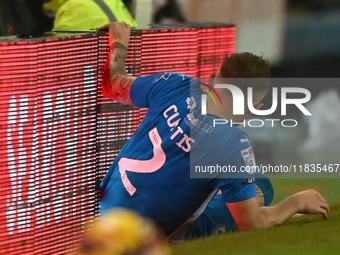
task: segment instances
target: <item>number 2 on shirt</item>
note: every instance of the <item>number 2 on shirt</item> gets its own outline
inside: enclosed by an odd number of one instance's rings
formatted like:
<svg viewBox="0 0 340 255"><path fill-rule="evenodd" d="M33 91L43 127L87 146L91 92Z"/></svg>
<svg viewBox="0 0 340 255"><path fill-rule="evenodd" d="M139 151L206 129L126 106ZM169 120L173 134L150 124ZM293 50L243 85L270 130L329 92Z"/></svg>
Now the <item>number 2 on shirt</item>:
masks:
<svg viewBox="0 0 340 255"><path fill-rule="evenodd" d="M123 157L118 161L119 170L123 184L128 193L132 196L136 192L136 188L132 185L130 181L127 177L126 171L138 173L150 173L154 172L158 170L165 164L166 160L166 156L164 151L161 146L162 140L156 127L149 132L149 137L151 142L153 146L153 154L154 154L152 158L148 160L141 160L131 159Z"/></svg>

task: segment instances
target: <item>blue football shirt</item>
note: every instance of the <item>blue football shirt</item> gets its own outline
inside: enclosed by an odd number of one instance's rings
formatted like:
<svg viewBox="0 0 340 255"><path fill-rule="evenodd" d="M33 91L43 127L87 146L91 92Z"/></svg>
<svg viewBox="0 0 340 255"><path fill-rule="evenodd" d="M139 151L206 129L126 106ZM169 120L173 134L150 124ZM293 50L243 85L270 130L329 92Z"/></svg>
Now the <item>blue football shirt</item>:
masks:
<svg viewBox="0 0 340 255"><path fill-rule="evenodd" d="M253 176L245 172L241 173L235 178L219 178L219 174L214 174L209 178L190 178L190 165L230 165L240 167L249 164L249 159L254 159L248 155L252 152L247 135L238 128L227 125L219 125L213 128L213 121L215 117L200 114L200 103L202 91L199 83L189 76L176 73L166 72L143 77L138 77L132 85L130 94L133 104L139 108L148 108L146 116L131 138L123 147L108 171L101 184L102 194L100 204L101 214L110 208L121 207L135 210L145 217L150 217L173 239L181 238L201 213L219 188L221 189L224 202L235 202L248 199L256 196L254 184L251 180ZM195 156L189 155L195 150Z"/></svg>

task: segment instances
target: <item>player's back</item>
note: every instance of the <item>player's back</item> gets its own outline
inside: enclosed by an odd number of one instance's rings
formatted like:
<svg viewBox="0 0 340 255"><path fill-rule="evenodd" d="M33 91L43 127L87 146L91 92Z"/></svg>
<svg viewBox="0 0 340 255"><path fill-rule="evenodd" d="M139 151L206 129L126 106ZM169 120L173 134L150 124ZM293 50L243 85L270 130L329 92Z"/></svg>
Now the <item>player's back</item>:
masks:
<svg viewBox="0 0 340 255"><path fill-rule="evenodd" d="M134 102L137 106L145 104L149 108L145 118L132 137L124 146L106 176L102 184L103 193L101 203L101 212L113 207L123 207L136 210L143 215L154 219L163 229L168 236L185 223L194 221L215 193L221 180L210 178L190 178L190 167L206 164L226 163L219 160L225 157L225 153L229 147L232 152L236 148L234 144L235 137L241 135L246 136L240 130L226 125L222 127L213 127L213 117L200 114L200 99L201 91L198 85L190 88L190 79L178 74L169 73L151 76L144 84L165 82L148 90L148 95L153 94L153 100L149 100L147 95L144 102ZM131 98L134 99L135 86L131 90ZM167 84L166 91L162 93L158 90L164 89Z"/></svg>

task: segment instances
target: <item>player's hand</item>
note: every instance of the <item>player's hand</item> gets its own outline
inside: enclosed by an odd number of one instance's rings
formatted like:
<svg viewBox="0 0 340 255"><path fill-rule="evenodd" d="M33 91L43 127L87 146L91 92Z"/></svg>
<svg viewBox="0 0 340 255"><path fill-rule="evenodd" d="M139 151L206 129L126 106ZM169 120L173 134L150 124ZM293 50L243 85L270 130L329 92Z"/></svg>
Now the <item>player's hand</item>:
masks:
<svg viewBox="0 0 340 255"><path fill-rule="evenodd" d="M327 202L322 196L320 193L313 189L309 189L295 194L292 196L295 197L298 201L299 209L298 213L315 214L320 213L323 217L325 219L328 217L330 210L329 206Z"/></svg>
<svg viewBox="0 0 340 255"><path fill-rule="evenodd" d="M113 42L118 42L122 44L127 48L129 43L131 29L130 25L125 22L113 22L105 25L101 27L96 28L96 30L101 31L109 31L109 43L111 46Z"/></svg>

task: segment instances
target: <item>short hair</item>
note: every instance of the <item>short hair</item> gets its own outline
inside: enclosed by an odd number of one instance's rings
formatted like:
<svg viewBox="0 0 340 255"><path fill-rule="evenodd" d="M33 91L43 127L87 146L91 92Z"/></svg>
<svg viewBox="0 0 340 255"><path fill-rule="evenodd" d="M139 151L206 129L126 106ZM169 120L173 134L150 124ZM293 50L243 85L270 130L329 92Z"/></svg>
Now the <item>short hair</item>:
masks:
<svg viewBox="0 0 340 255"><path fill-rule="evenodd" d="M270 78L270 73L269 64L268 60L263 58L263 56L259 56L248 52L244 52L240 53L235 53L231 55L227 55L224 60L220 68L221 78ZM259 79L259 81L253 86L255 90L260 91L267 91L269 88L269 83L268 79L263 79L263 82Z"/></svg>

